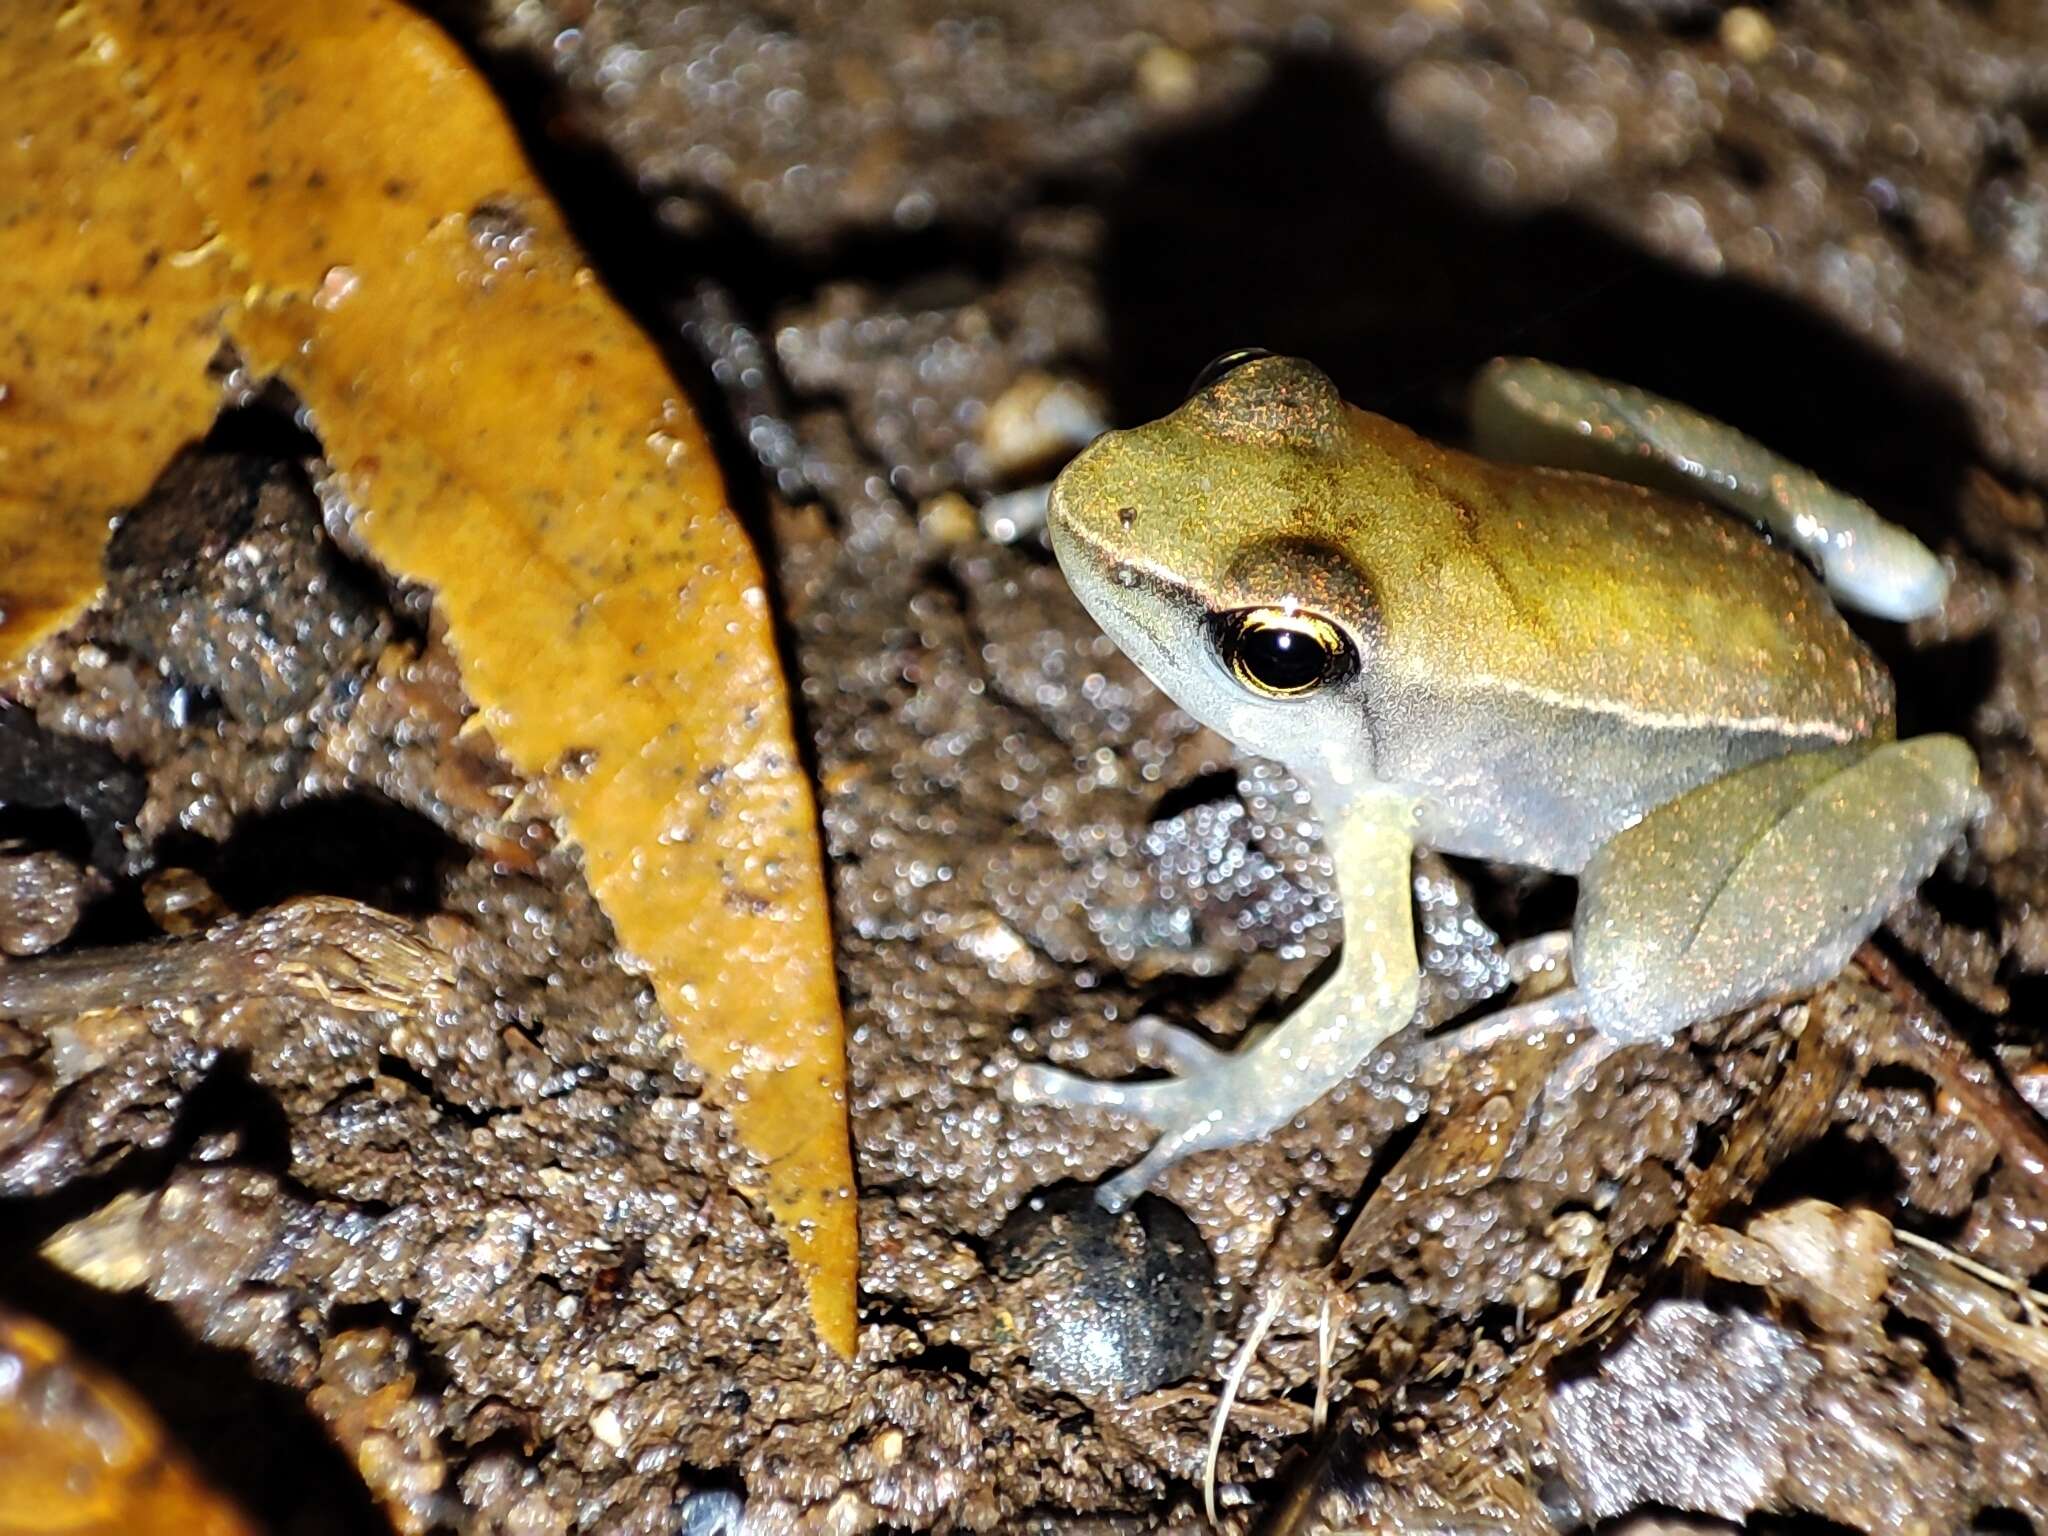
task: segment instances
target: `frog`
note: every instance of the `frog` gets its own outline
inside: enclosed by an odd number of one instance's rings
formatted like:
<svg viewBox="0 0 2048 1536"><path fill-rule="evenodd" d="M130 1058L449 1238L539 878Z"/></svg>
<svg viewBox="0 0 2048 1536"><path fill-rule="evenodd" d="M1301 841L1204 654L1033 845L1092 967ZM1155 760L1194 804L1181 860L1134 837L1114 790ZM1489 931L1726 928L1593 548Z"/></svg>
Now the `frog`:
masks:
<svg viewBox="0 0 2048 1536"><path fill-rule="evenodd" d="M1099 628L1182 709L1245 753L1277 761L1297 778L1321 826L1341 911L1341 949L1328 977L1235 1049L1149 1013L1130 1026L1139 1055L1166 1075L1111 1081L1029 1061L1010 1080L1016 1102L1098 1112L1152 1131L1142 1158L1096 1188L1102 1205L1121 1210L1185 1156L1265 1138L1353 1075L1416 1018L1420 985L1411 894L1417 848L1577 878L1572 925L1508 949L1514 978L1554 968L1565 984L1452 1030L1472 1050L1507 1037L1568 1028L1610 1049L1673 1038L1703 1022L1820 988L1958 842L1985 806L1973 749L1955 734L1897 737L1894 681L1842 610L1903 622L1941 609L1952 573L1918 538L1750 438L1669 398L1532 359L1496 359L1472 388L1473 451L1443 445L1351 404L1312 362L1245 348L1210 365L1178 408L1153 423L1100 435L1056 476L1046 505L1050 544L1068 583Z"/></svg>

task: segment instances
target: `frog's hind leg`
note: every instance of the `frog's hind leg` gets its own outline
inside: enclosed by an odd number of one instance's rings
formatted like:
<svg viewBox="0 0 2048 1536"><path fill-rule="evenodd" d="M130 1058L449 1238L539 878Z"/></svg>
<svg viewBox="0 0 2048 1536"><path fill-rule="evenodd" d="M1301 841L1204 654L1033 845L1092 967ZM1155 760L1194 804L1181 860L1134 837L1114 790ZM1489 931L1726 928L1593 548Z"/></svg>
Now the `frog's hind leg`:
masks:
<svg viewBox="0 0 2048 1536"><path fill-rule="evenodd" d="M1939 611L1950 583L1947 568L1922 543L1863 503L1734 429L1685 405L1639 389L1530 359L1501 357L1482 370L1472 386L1470 415L1476 446L1489 457L1584 470L1664 490L1678 490L1712 501L1754 522L1813 561L1831 593L1844 605L1885 619L1906 620Z"/></svg>
<svg viewBox="0 0 2048 1536"><path fill-rule="evenodd" d="M1510 980L1518 985L1539 975L1569 964L1572 935L1569 930L1554 930L1515 942L1507 947L1504 957Z"/></svg>
<svg viewBox="0 0 2048 1536"><path fill-rule="evenodd" d="M1832 978L1895 905L1930 872L1982 806L1975 756L1959 737L1929 736L1902 742L1862 743L1769 759L1694 789L1655 811L1600 850L1583 871L1571 946L1574 981L1588 1021L1611 1041L1656 1039L1771 997L1808 991Z"/></svg>

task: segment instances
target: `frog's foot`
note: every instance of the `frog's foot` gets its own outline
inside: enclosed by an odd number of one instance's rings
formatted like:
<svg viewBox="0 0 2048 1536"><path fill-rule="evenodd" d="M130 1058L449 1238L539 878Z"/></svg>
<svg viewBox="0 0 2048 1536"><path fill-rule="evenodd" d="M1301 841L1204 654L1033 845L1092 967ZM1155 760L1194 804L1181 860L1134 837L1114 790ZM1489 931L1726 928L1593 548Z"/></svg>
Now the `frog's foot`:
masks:
<svg viewBox="0 0 2048 1536"><path fill-rule="evenodd" d="M1572 941L1570 930L1554 930L1508 945L1504 957L1510 980L1517 986L1536 976L1553 972L1569 965Z"/></svg>
<svg viewBox="0 0 2048 1536"><path fill-rule="evenodd" d="M1196 1152L1231 1146L1265 1135L1292 1114L1295 1101L1268 1080L1273 1064L1253 1048L1234 1053L1220 1051L1194 1032L1149 1015L1134 1022L1131 1035L1142 1056L1166 1067L1173 1076L1147 1081L1100 1081L1038 1063L1022 1065L1013 1080L1011 1094L1014 1102L1091 1109L1146 1125L1159 1135L1143 1158L1098 1188L1097 1202L1111 1211L1124 1209L1175 1163Z"/></svg>
<svg viewBox="0 0 2048 1536"><path fill-rule="evenodd" d="M1089 1108L1139 1122L1157 1132L1157 1141L1139 1162L1098 1188L1097 1201L1113 1211L1128 1205L1171 1165L1194 1152L1236 1145L1269 1134L1349 1077L1385 1040L1412 1022L1418 995L1411 906L1412 802L1390 796L1360 795L1333 821L1333 858L1343 896L1345 932L1341 969L1274 1026L1234 1052L1220 1051L1195 1034L1150 1017L1137 1021L1133 1036L1144 1055L1168 1068L1171 1077L1145 1082L1097 1082L1042 1065L1025 1066L1012 1081L1013 1101Z"/></svg>
<svg viewBox="0 0 2048 1536"><path fill-rule="evenodd" d="M1577 1031L1578 1037L1545 1084L1543 1103L1548 1110L1576 1097L1590 1082L1597 1067L1616 1050L1630 1043L1593 1029L1589 1022L1589 998L1575 985L1525 1003L1511 1005L1429 1037L1428 1048L1449 1057L1484 1051L1506 1041L1538 1037L1562 1030ZM1569 935L1551 934L1526 942L1532 954L1548 952L1550 958L1517 976L1518 980L1565 962L1569 954L1559 955L1556 941ZM1510 969L1515 968L1515 951L1526 947L1518 944L1510 949Z"/></svg>

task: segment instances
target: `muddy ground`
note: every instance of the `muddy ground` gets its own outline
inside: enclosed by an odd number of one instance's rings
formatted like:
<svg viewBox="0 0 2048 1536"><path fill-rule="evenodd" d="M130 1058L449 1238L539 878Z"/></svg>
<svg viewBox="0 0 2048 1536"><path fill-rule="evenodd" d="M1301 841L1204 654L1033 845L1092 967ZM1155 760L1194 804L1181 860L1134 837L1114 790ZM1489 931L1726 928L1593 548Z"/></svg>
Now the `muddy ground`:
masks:
<svg viewBox="0 0 2048 1536"><path fill-rule="evenodd" d="M2048 22L2025 4L1720 7L1707 0L1371 4L653 5L500 0L442 15L495 80L606 277L666 346L722 444L736 499L776 570L832 861L862 1199L864 1335L854 1366L820 1358L773 1232L727 1183L731 1140L536 809L473 733L426 601L357 561L286 401L252 395L122 528L101 607L3 689L0 758L0 1302L47 1319L141 1390L212 1479L280 1533L1162 1528L1201 1521L1204 1444L1226 1368L1255 1316L1271 1321L1219 1450L1221 1518L1398 1531L1616 1529L1639 1513L1782 1531L2048 1532L2048 1329L2014 1287L2048 1283L2048 1092L2048 652L2038 571L2048 553ZM1447 1069L1405 1044L1269 1142L1178 1169L1142 1234L1089 1232L1062 1192L1129 1162L1136 1139L1001 1096L1020 1060L1131 1070L1126 1021L1157 1008L1230 1039L1312 979L1339 939L1327 869L1292 784L1192 725L1099 637L1004 494L1042 479L1085 421L1156 415L1210 355L1247 342L1315 357L1356 402L1454 438L1464 379L1491 354L1524 351L1633 380L1716 412L1868 497L1956 560L1949 610L1913 628L1865 627L1901 682L1903 730L1960 730L1982 755L1994 808L1974 838L1846 978L1817 998L1611 1058L1575 1100L1545 1098L1554 1052L1518 1045ZM1569 911L1569 886L1427 859L1417 884L1435 1019L1503 989L1500 947ZM1136 1304L1116 1276L1134 1252L1156 1268Z"/></svg>

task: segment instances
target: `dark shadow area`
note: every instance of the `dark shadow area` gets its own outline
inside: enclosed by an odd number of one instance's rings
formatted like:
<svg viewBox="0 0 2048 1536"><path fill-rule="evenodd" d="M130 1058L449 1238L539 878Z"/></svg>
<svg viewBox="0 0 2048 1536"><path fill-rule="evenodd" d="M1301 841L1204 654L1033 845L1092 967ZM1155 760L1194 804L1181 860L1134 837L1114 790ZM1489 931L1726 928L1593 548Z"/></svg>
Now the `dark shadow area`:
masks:
<svg viewBox="0 0 2048 1536"><path fill-rule="evenodd" d="M2032 1522L2016 1511L2000 1508L1982 1510L1976 1515L1972 1525L1973 1536L2034 1536L2036 1528Z"/></svg>
<svg viewBox="0 0 2048 1536"><path fill-rule="evenodd" d="M144 1400L175 1444L208 1481L276 1536L363 1536L391 1528L354 1468L308 1408L301 1392L256 1376L244 1355L195 1340L168 1308L139 1294L110 1294L77 1281L30 1255L0 1245L16 1255L0 1267L0 1303L54 1327L65 1336L78 1358L100 1366Z"/></svg>
<svg viewBox="0 0 2048 1536"><path fill-rule="evenodd" d="M1817 1199L1840 1205L1863 1205L1882 1211L1896 1200L1904 1182L1895 1159L1884 1147L1868 1139L1857 1139L1837 1126L1779 1164L1743 1208L1750 1211L1767 1211L1800 1199ZM1881 1087L1874 1072L1869 1081ZM1926 1079L1914 1079L1923 1088Z"/></svg>
<svg viewBox="0 0 2048 1536"><path fill-rule="evenodd" d="M1554 930L1570 928L1578 894L1577 878L1528 868L1489 864L1480 860L1440 854L1450 871L1464 881L1470 893L1476 915L1507 942Z"/></svg>
<svg viewBox="0 0 2048 1536"><path fill-rule="evenodd" d="M1157 797L1147 817L1149 823L1155 825L1168 821L1209 804L1223 804L1235 799L1239 775L1233 767L1202 773L1172 785Z"/></svg>
<svg viewBox="0 0 2048 1536"><path fill-rule="evenodd" d="M1950 1394L1960 1396L1964 1390L1956 1355L1943 1335L1943 1330L1926 1321L1906 1316L1894 1310L1885 1320L1885 1332L1888 1339L1903 1342L1902 1353L1918 1353L1926 1368Z"/></svg>
<svg viewBox="0 0 2048 1536"><path fill-rule="evenodd" d="M1998 659L1996 639L1989 632L1937 647L1913 648L1904 643L1905 633L1899 626L1858 618L1854 624L1889 670L1897 687L1897 727L1900 738L1946 731L1965 732L1996 681Z"/></svg>
<svg viewBox="0 0 2048 1536"><path fill-rule="evenodd" d="M83 816L71 808L54 804L11 803L0 799L0 847L12 851L51 851L82 865L91 862L94 852L94 837Z"/></svg>
<svg viewBox="0 0 2048 1536"><path fill-rule="evenodd" d="M242 1056L224 1058L186 1098L179 1114L176 1134L165 1150L169 1166L185 1160L206 1143L230 1147L232 1161L238 1166L262 1169L288 1179L292 1163L289 1119L273 1094L251 1079Z"/></svg>
<svg viewBox="0 0 2048 1536"><path fill-rule="evenodd" d="M1980 1060L2002 1076L1995 1048L2001 1039L2031 1030L2048 1000L2048 978L2016 971L2008 960L1999 979L2007 994L2007 1007L1993 1013L1958 991L1914 948L1889 927L1880 927L1869 940L1910 987L1928 1000L1946 1023L1970 1045ZM1954 878L1940 867L1919 888L1918 899L1934 911L1943 924L1965 933L1974 932L1995 944L2002 922L1996 893L1986 886Z"/></svg>
<svg viewBox="0 0 2048 1536"><path fill-rule="evenodd" d="M465 856L461 846L427 818L383 800L366 795L309 800L270 814L241 821L229 841L201 865L217 892L236 911L253 912L295 896L319 894L350 898L392 913L419 915L439 910L440 871Z"/></svg>
<svg viewBox="0 0 2048 1536"><path fill-rule="evenodd" d="M133 825L146 797L144 777L100 743L47 732L28 709L0 701L0 819L0 835L22 838L30 847L49 847L109 871L121 870L126 861L122 832Z"/></svg>
<svg viewBox="0 0 2048 1536"><path fill-rule="evenodd" d="M1940 534L1962 470L1978 456L1964 411L1937 388L1795 302L1738 280L1701 278L1647 254L1577 214L1499 215L1476 206L1393 140L1380 111L1378 81L1357 66L1318 55L1281 61L1268 88L1240 114L1152 144L1101 207L1110 230L1103 277L1113 330L1108 360L1115 420L1145 420L1175 406L1197 370L1215 354L1247 344L1308 356L1330 373L1351 401L1452 441L1463 435L1463 389L1476 368L1494 355L1524 353L1628 381L1676 397L1747 430L1924 533Z"/></svg>
<svg viewBox="0 0 2048 1536"><path fill-rule="evenodd" d="M42 1260L36 1251L51 1234L129 1191L154 1191L205 1145L224 1161L286 1175L290 1164L289 1125L273 1097L249 1079L239 1060L225 1061L187 1096L171 1134L159 1147L131 1150L103 1175L74 1180L46 1197L0 1200L0 1304L59 1330L78 1358L106 1371L147 1403L168 1436L208 1481L276 1536L367 1536L390 1527L352 1464L307 1405L302 1390L263 1378L242 1351L205 1344L169 1307L138 1292L109 1293L78 1280Z"/></svg>
<svg viewBox="0 0 2048 1536"><path fill-rule="evenodd" d="M1498 214L1475 205L1393 139L1380 111L1378 81L1357 66L1319 55L1284 61L1269 87L1243 113L1152 144L1101 207L1110 232L1104 265L1113 420L1138 422L1172 409L1210 357L1246 344L1309 357L1330 373L1350 401L1450 442L1464 437L1464 392L1476 369L1496 354L1530 354L1649 388L1719 416L1872 503L1937 546L1950 526L1961 476L1980 457L1966 413L1938 386L1791 299L1738 279L1706 279L1646 253L1577 213ZM1990 644L1911 651L1896 626L1858 619L1857 626L1899 678L1907 731L1955 729L1967 723L1991 682Z"/></svg>
<svg viewBox="0 0 2048 1536"><path fill-rule="evenodd" d="M2002 978L2011 1004L2004 1014L1994 1016L1967 1009L1952 1010L1948 993L1902 962L1901 967L1910 981L1933 997L1952 1022L1968 1027L1970 1036L1980 1049L2007 1036L2023 1043L2037 1037L2041 1019L2048 1016L2048 976L2020 971L2008 963L2009 977Z"/></svg>
<svg viewBox="0 0 2048 1536"><path fill-rule="evenodd" d="M321 455L324 450L317 437L299 420L300 402L280 380L271 380L249 403L224 410L218 415L195 451L200 454L232 454L291 462Z"/></svg>
<svg viewBox="0 0 2048 1536"><path fill-rule="evenodd" d="M289 1189L301 1189L291 1175L290 1122L272 1094L250 1078L244 1061L236 1055L222 1058L183 1099L169 1135L156 1145L132 1145L91 1173L72 1179L45 1194L0 1199L0 1275L8 1255L29 1255L60 1228L96 1211L125 1191L158 1191L180 1166L203 1158L272 1173Z"/></svg>

